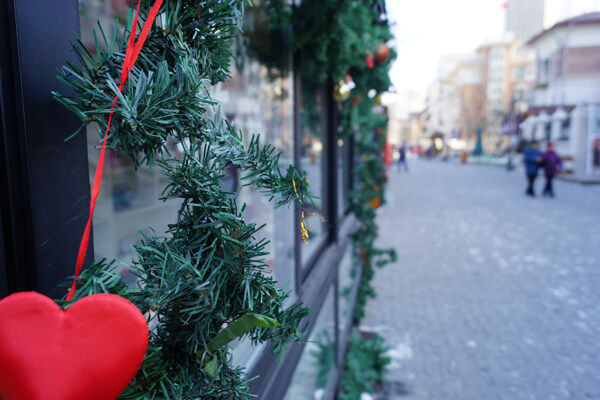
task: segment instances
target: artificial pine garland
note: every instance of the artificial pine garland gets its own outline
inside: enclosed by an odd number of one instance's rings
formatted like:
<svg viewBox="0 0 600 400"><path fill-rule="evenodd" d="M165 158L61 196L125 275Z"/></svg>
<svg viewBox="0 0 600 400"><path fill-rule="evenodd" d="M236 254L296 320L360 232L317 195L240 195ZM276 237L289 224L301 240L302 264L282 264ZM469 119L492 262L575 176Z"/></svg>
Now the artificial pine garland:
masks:
<svg viewBox="0 0 600 400"><path fill-rule="evenodd" d="M371 65L364 60L374 54L381 45L392 38L388 22L380 20L379 0L303 0L299 6L286 6L286 0L267 0L271 22L275 26L286 22L295 26L291 41L293 48L300 54L303 83L302 93L304 105L303 120L314 132L318 132L318 112L314 99L315 88L329 78L334 83L343 82L348 74L356 85L347 99L339 102L340 117L339 122L341 139L354 139L355 153L353 176L355 180L353 189L349 194L349 206L347 211L355 215L359 221L359 228L351 235L354 245L355 265L362 265L362 275L359 287L357 305L354 311L354 325L358 326L363 316L366 302L377 294L370 283L375 273L375 269L395 260L395 252L391 249L382 250L375 247L378 231L373 200L384 201L386 175L382 155L386 138L387 116L373 113L377 97L371 94L386 92L391 85L389 70L395 55L394 51L379 64Z"/></svg>
<svg viewBox="0 0 600 400"><path fill-rule="evenodd" d="M164 236L144 237L133 263L138 279L136 288L124 284L112 270L112 261L95 263L80 275L77 295L71 302L94 293L113 293L128 298L148 317L150 337L146 358L135 378L119 398L127 399L247 399L251 397L241 369L233 366L228 343L235 337L246 336L255 343L271 342L274 352L281 352L290 341L301 340L303 328L299 325L309 310L297 304L284 309L283 302L287 296L265 272L265 242L254 238L260 227L245 221L235 193L226 193L221 186L226 167L232 164L239 168L244 185L260 190L281 206L302 200L308 187L303 176L291 167L283 174L277 166L278 158L271 146L260 146L257 138L252 139L249 146L244 146L241 135L213 110L218 103L210 97L207 85L224 81L228 76L231 40L239 28L246 0L209 0L201 2L186 0L166 0L122 92L118 90L116 83L124 59L125 39L118 38L118 29L109 38L100 25L95 33L97 54L93 57L79 41L72 46L79 63L67 63L58 77L74 90L74 97L55 93L55 97L82 120L82 128L92 123L104 131L113 97L118 96L107 146L131 157L137 166L144 164L160 170L170 180L162 195L164 200L176 198L183 201L177 217ZM166 143L174 138L184 149L181 157L169 154ZM152 1L142 0L141 20L144 20ZM128 36L133 21L130 14L124 38Z"/></svg>
<svg viewBox="0 0 600 400"><path fill-rule="evenodd" d="M254 342L270 341L279 352L289 340L300 340L299 323L309 311L298 305L283 309L284 294L264 271L264 243L253 240L258 228L245 222L234 195L221 190L220 180L227 165L234 164L240 169L245 184L263 191L282 206L303 198L307 184L294 168L280 173L273 147L261 147L255 138L248 147L243 146L240 134L218 116L208 118L216 103L205 88L228 78L231 39L239 28L246 0L211 0L200 2L185 0L167 0L161 9L161 22L154 26L122 94L115 85L124 56L125 42L117 39L117 29L109 38L100 26L96 34L96 57L92 56L80 42L72 47L80 62L64 66L60 78L75 91L75 97L55 96L81 118L83 127L92 123L104 128L113 96L119 95L108 146L130 156L137 165L148 164L160 169L170 180L163 197L183 200L178 218L164 237L145 237L133 265L139 276L138 288L127 287L111 269L112 263L101 262L93 265L80 276L80 289L74 301L87 294L111 292L128 298L149 316L152 329L148 353L137 377L120 397L128 399L162 398L245 399L250 397L240 369L232 366L228 346L217 347L216 342L227 342L218 336L228 323L231 331L246 333ZM375 211L370 203L375 197L384 198L385 173L381 158L386 118L372 113L375 100L367 95L372 90L383 92L390 86L388 75L391 58L371 69L364 63L365 55L390 38L389 25L375 23L379 17L370 0L304 0L299 7L289 7L283 0L268 0L271 23L280 26L294 24L293 48L301 54L305 107L310 111L313 89L328 77L338 83L349 71L356 85L349 100L340 103L340 123L343 138L355 138L355 189L351 192L349 209L361 223L353 235L355 258L363 268L354 323L359 325L367 299L375 294L370 282L376 265L381 266L394 257L393 251L375 249L376 232ZM182 159L171 156L165 145L168 138L174 138L185 147ZM151 1L142 0L142 6L147 10ZM129 17L127 31L132 27Z"/></svg>

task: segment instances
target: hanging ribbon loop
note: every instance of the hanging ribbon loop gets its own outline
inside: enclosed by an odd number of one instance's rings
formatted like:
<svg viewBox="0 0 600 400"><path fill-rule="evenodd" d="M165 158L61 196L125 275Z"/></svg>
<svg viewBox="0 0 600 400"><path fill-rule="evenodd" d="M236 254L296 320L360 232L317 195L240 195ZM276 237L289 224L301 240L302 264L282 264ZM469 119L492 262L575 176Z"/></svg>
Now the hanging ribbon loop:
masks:
<svg viewBox="0 0 600 400"><path fill-rule="evenodd" d="M74 297L78 277L85 258L89 242L90 231L95 207L100 190L104 163L106 143L108 134L111 124L114 111L110 112L100 152L97 169L96 169L92 186L89 216L82 238L79 249L75 270L75 277L67 296L66 300L69 301ZM120 76L119 92L123 91L126 82L143 46L160 8L162 4L163 0L156 0L150 11L138 38L136 42L135 38L141 1L140 0L137 6L128 41L125 57ZM118 97L116 94L111 104L111 110L115 110Z"/></svg>

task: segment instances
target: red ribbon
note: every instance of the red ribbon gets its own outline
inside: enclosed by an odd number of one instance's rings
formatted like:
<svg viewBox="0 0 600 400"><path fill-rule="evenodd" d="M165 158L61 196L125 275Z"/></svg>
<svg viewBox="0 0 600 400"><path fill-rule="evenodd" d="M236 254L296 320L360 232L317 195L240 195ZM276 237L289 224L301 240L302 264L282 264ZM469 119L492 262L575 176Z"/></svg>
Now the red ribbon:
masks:
<svg viewBox="0 0 600 400"><path fill-rule="evenodd" d="M107 136L110 128L114 111L110 112L105 132L92 187L89 218L81 240L76 264L74 280L66 299L68 301L72 299L75 294L77 279L84 261L88 246L90 232L96 201L100 191L104 162ZM150 11L139 36L136 43L135 38L137 27L137 22L140 8L141 0L139 0L128 41L125 57L121 72L119 88L119 93L123 92L124 86L133 67L137 59L159 10L163 0L156 0ZM118 93L114 98L111 105L111 110L115 110L118 97Z"/></svg>
<svg viewBox="0 0 600 400"><path fill-rule="evenodd" d="M365 60L366 66L370 69L372 69L374 66L374 60L369 50L366 50L366 56Z"/></svg>

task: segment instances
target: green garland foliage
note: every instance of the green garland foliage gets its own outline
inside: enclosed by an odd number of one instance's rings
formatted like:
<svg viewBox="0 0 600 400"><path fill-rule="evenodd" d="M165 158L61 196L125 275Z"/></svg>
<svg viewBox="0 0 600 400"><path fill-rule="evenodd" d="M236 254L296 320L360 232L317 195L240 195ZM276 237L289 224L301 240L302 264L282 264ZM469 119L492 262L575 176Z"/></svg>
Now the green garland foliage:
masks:
<svg viewBox="0 0 600 400"><path fill-rule="evenodd" d="M376 47L375 38L372 34L371 29L374 11L369 1L345 0L326 1L316 0L303 0L299 6L293 10L290 20L295 29L292 45L300 54L302 61L302 76L315 83L320 83L329 78L336 82L342 79L350 68L359 66L364 63L365 52Z"/></svg>
<svg viewBox="0 0 600 400"><path fill-rule="evenodd" d="M316 349L312 350L310 354L314 358L316 371L316 387L320 389L324 389L326 388L335 363L335 357L336 353L335 350L336 342L327 330L323 328L316 336L314 344L317 346Z"/></svg>
<svg viewBox="0 0 600 400"><path fill-rule="evenodd" d="M95 123L101 136L106 126L113 96L119 96L108 140L108 146L130 156L138 166L144 163L160 170L169 180L162 199L178 199L182 202L177 218L164 235L144 237L132 265L138 276L136 288L124 284L112 270L113 262L98 262L81 274L75 301L87 295L106 292L120 295L132 301L148 318L150 330L148 351L140 370L119 398L126 399L247 399L251 397L241 369L232 365L229 343L234 337L245 336L255 343L269 342L274 352L281 353L290 341L301 340L304 327L299 326L309 310L297 304L286 308L282 305L287 296L266 271L264 259L266 242L254 239L260 227L246 221L235 194L225 192L221 186L226 167L233 164L239 168L243 184L266 193L278 206L288 205L306 195L302 177L292 166L284 173L278 169L278 157L271 146L261 147L256 137L245 147L241 135L215 112L217 102L210 97L207 86L224 80L228 77L231 39L240 26L245 0L165 0L157 23L153 26L123 92L119 92L115 83L119 77L132 20L130 12L123 38L118 38L117 29L109 38L100 25L96 33L96 55L92 56L79 40L72 46L79 63L67 63L58 77L74 91L74 96L54 96L82 120L82 127ZM174 139L184 147L183 155L176 157L168 152L166 141ZM145 19L152 0L142 0L141 20Z"/></svg>
<svg viewBox="0 0 600 400"><path fill-rule="evenodd" d="M355 258L362 267L362 274L354 316L354 325L358 326L365 313L365 307L369 298L375 297L376 293L370 282L375 274L375 269L395 260L396 256L393 249L379 249L374 245L379 234L376 222L376 210L373 203L374 199L379 199L381 203L385 203L386 171L383 162L383 152L385 144L385 131L387 127L387 116L373 113L373 109L376 105L376 97L369 98L369 91L373 90L380 93L388 89L390 85L388 74L389 60L386 64L376 65L373 69L363 68L353 68L351 73L356 86L351 95L351 99L343 102L340 108L340 118L341 134L343 138L353 137L356 156L354 163L355 189L350 192L349 212L353 213L360 222L360 226L351 236L354 244ZM353 104L353 99L358 99L357 103Z"/></svg>
<svg viewBox="0 0 600 400"><path fill-rule="evenodd" d="M376 333L371 339L366 339L356 333L353 333L350 340L342 377L341 386L341 391L339 395L339 400L359 400L362 393L374 393L374 384L383 382L387 365L391 362L391 359L384 354L389 350L384 344L384 339Z"/></svg>
<svg viewBox="0 0 600 400"><path fill-rule="evenodd" d="M355 35L347 39L352 41L362 39L368 48L354 55L354 62L346 64L345 68L356 85L352 91L349 99L339 103L340 116L339 125L341 129L340 136L345 139L353 138L356 156L354 160L354 187L349 195L350 202L348 211L354 214L360 222L359 228L351 235L354 245L355 259L362 267L362 274L354 316L354 325L358 326L365 313L364 309L368 299L374 297L376 293L370 283L375 273L375 267L381 267L395 259L395 252L391 249L382 250L375 247L375 242L378 236L378 228L376 222L376 211L373 203L375 199L385 203L386 171L383 162L383 153L386 139L387 115L373 113L377 105L376 97L372 93L381 94L390 88L389 68L396 54L392 51L385 61L370 68L366 65L365 58L367 50L374 54L380 44L392 39L388 24L377 24L379 16L371 1L362 0L350 2L363 11L356 13L354 22L346 22L356 28Z"/></svg>
<svg viewBox="0 0 600 400"><path fill-rule="evenodd" d="M360 223L359 229L352 234L356 262L362 266L362 276L359 288L357 304L354 314L354 324L358 326L363 316L366 302L376 294L370 283L375 273L375 269L395 260L395 252L391 249L381 250L374 246L379 232L375 221L376 212L371 203L377 198L384 203L386 176L383 155L387 117L373 113L377 98L369 95L374 92L383 93L391 87L389 75L390 64L395 58L394 51L382 62L369 69L365 60L367 52L374 56L379 46L392 38L389 25L379 21L379 11L375 8L372 0L303 0L298 7L292 6L285 8L286 0L267 0L272 17L271 23L276 25L282 21L291 23L294 27L292 42L293 48L300 54L303 83L302 94L304 103L303 122L309 126L313 132L318 132L318 113L314 98L316 89L326 78L336 83L344 79L348 72L356 85L352 91L349 99L338 103L340 114L339 126L341 139L354 139L355 154L353 175L355 179L354 188L350 194L350 203L348 211L356 216Z"/></svg>

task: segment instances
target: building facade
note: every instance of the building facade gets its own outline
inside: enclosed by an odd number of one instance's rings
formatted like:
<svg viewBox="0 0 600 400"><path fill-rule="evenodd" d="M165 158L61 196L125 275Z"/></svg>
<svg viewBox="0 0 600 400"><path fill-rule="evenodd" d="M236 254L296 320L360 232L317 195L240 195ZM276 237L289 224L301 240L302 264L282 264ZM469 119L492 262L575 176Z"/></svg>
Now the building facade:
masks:
<svg viewBox="0 0 600 400"><path fill-rule="evenodd" d="M320 126L316 129L303 125L299 62L286 44L290 31L267 29L265 9L254 6L245 16L244 35L237 39L230 80L211 89L222 104L221 110L235 128L250 133L261 133L262 144L271 144L280 154L281 167L291 164L308 175L315 200L315 210L327 220L324 224L316 217L308 221L312 229L309 242L302 246L299 209L283 207L273 210L263 195L245 188L233 169L221 184L233 192L240 190L240 200L246 203L245 215L249 220L267 226L259 233L270 240L266 262L275 278L291 295L291 300L311 308L307 341L290 346L279 363L272 354L245 341L237 343L233 355L235 364L245 369L248 378L259 377L251 382L251 392L262 400L330 399L334 397L343 366L361 271L353 259L349 236L356 226L356 220L345 212L352 183L352 139L338 139L336 104L332 96L332 86L325 82L314 94L319 106ZM98 136L95 132L81 133L64 142L79 126L77 118L52 98L52 90L66 90L56 78L56 70L73 58L69 43L74 40L73 32L80 32L83 43L92 49L94 42L91 30L99 19L105 25L124 18L127 0L97 0L63 1L33 0L28 2L10 1L0 6L0 179L3 189L0 194L0 299L12 292L33 290L60 299L65 291L57 286L71 276L89 208L91 175L96 168ZM180 204L158 201L166 181L154 170L142 167L135 170L132 161L108 150L106 157L104 179L93 224L93 238L84 266L104 258L115 259L124 281L136 279L128 265L142 234L165 232L166 225L175 219ZM321 365L312 352L325 339L332 349L328 365ZM176 142L169 149L175 154L180 150Z"/></svg>
<svg viewBox="0 0 600 400"><path fill-rule="evenodd" d="M388 131L387 141L392 145L397 148L405 144L417 145L422 133L422 128L420 120L420 112L422 112L424 107L424 99L421 93L414 91L407 91L405 92L397 92L390 96L390 102L387 106L388 110Z"/></svg>
<svg viewBox="0 0 600 400"><path fill-rule="evenodd" d="M527 44L536 52L538 63L538 70L535 87L532 93L532 102L527 118L520 124L525 138L546 141L550 140L556 142L556 148L560 155L567 159L567 168L577 174L594 174L600 172L600 164L598 158L600 136L600 12L583 15L562 21L533 37Z"/></svg>
<svg viewBox="0 0 600 400"><path fill-rule="evenodd" d="M529 100L529 92L535 82L535 54L530 50L520 46L521 42L508 35L502 39L485 41L472 53L445 56L440 59L437 78L430 86L427 99L427 108L428 118L425 130L439 132L443 134L451 151L472 151L477 140L478 130L482 135L484 151L491 154L499 154L505 151L511 143L510 134L518 135L518 130L514 123L512 129L506 126L508 121L516 120L517 116L526 110Z"/></svg>
<svg viewBox="0 0 600 400"><path fill-rule="evenodd" d="M463 89L474 81L480 81L478 56L470 53L445 54L438 60L436 78L428 87L426 92L424 116L421 117L423 130L427 137L436 134L442 135L445 139L447 145L451 139L458 139L467 133L460 128L461 119L465 116L461 114L463 97L462 93ZM426 146L431 144L422 143Z"/></svg>

